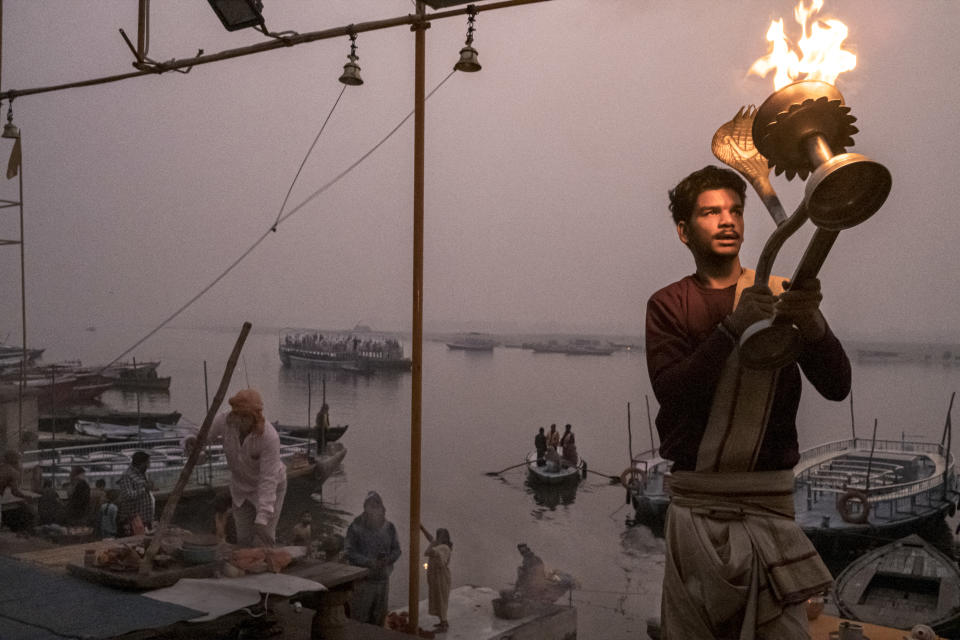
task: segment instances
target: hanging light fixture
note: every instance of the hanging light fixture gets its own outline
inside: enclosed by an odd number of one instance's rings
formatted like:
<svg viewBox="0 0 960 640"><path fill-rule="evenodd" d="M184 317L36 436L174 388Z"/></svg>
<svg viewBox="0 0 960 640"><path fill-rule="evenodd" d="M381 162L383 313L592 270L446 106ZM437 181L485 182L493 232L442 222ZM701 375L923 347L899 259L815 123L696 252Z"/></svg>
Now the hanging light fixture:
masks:
<svg viewBox="0 0 960 640"><path fill-rule="evenodd" d="M346 85L357 86L362 85L363 81L360 75L360 66L356 63L359 58L356 54L356 33L350 33L350 52L348 56L348 61L344 66L343 72L339 78L340 82Z"/></svg>
<svg viewBox="0 0 960 640"><path fill-rule="evenodd" d="M478 54L472 45L473 41L474 25L476 10L474 5L467 6L468 18L468 25L467 36L464 47L460 51L460 58L454 67L455 70L465 72L473 72L480 71L482 68L478 60Z"/></svg>
<svg viewBox="0 0 960 640"><path fill-rule="evenodd" d="M20 139L20 131L18 127L13 124L12 105L12 98L8 104L7 121L3 128L2 134L0 134L0 137L10 139Z"/></svg>

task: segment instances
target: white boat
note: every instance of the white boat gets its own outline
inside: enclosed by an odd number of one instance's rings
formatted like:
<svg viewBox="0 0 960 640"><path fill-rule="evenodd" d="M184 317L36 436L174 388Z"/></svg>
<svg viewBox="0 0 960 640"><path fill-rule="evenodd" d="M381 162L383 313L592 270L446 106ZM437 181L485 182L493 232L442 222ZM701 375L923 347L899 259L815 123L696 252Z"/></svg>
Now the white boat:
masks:
<svg viewBox="0 0 960 640"><path fill-rule="evenodd" d="M73 466L85 466L87 481L92 485L101 478L105 480L107 488L115 488L118 479L130 466L133 454L138 451L146 451L151 455L147 477L155 484L154 495L162 500L172 491L186 462L180 436L131 442L127 441L27 451L22 454L23 477L30 477L38 466L43 479L52 479L55 485L67 478ZM207 459L196 465L183 495L207 492L229 486L230 474L221 444L206 447ZM310 440L280 434L280 456L287 467L288 478L312 475L318 463ZM338 463L346 453L341 444L336 451L329 451L325 456L339 456ZM325 457L321 456L318 462L325 463Z"/></svg>
<svg viewBox="0 0 960 640"><path fill-rule="evenodd" d="M76 420L74 427L75 431L80 434L99 438L105 441L114 441L143 439L178 438L197 433L197 426L185 424L181 425L165 425L158 423L153 427L146 427L134 425L124 425L98 421Z"/></svg>
<svg viewBox="0 0 960 640"><path fill-rule="evenodd" d="M635 513L633 522L646 525L655 530L662 528L667 509L670 503L669 478L672 461L663 458L654 450L636 455L630 467L626 468L620 476L621 484L626 488Z"/></svg>

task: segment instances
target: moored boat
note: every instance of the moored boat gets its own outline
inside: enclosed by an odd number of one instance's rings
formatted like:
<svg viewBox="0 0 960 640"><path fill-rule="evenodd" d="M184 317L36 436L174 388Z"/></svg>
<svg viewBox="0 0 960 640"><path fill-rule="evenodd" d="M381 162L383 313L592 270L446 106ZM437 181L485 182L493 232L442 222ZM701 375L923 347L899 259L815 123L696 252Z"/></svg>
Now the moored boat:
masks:
<svg viewBox="0 0 960 640"><path fill-rule="evenodd" d="M307 439L316 438L316 427L312 426L292 425L288 424L276 423L275 426L278 432L295 437ZM348 429L349 425L337 425L328 427L326 431L326 440L328 443L338 441Z"/></svg>
<svg viewBox="0 0 960 640"><path fill-rule="evenodd" d="M559 470L549 470L547 465L541 466L537 464L537 455L535 451L529 453L526 460L529 476L531 481L541 484L558 484L570 482L577 482L581 476L586 474L586 464L581 456L575 466L565 461L561 460L561 464Z"/></svg>
<svg viewBox="0 0 960 640"><path fill-rule="evenodd" d="M956 510L957 478L953 457L944 444L912 440L877 440L854 438L828 443L803 451L795 468L794 499L797 522L821 553L829 555L860 546L859 541L878 536L892 539L923 530Z"/></svg>
<svg viewBox="0 0 960 640"><path fill-rule="evenodd" d="M67 479L73 466L85 466L87 480L92 485L99 479L105 479L107 489L115 488L117 480L130 465L133 453L141 450L150 453L150 466L146 474L155 486L153 493L158 500L163 500L169 495L178 480L187 458L180 437L170 437L139 441L128 441L27 451L22 454L22 466L25 477L30 477L37 466L42 479ZM184 495L198 494L227 487L230 481L230 474L221 445L207 445L207 460L197 464L184 491ZM280 434L280 455L287 468L287 478L313 475L317 465L317 459L308 456L311 441Z"/></svg>
<svg viewBox="0 0 960 640"><path fill-rule="evenodd" d="M633 523L645 525L656 531L662 530L667 509L670 503L669 482L669 473L673 462L663 458L655 450L635 455L631 465L624 470L620 477L621 484L627 489L630 501L634 509Z"/></svg>
<svg viewBox="0 0 960 640"><path fill-rule="evenodd" d="M833 598L842 616L856 620L902 629L909 629L918 624L926 624L942 637L955 637L960 628L960 569L954 560L917 535L911 535L873 550L860 557L841 572L836 579Z"/></svg>

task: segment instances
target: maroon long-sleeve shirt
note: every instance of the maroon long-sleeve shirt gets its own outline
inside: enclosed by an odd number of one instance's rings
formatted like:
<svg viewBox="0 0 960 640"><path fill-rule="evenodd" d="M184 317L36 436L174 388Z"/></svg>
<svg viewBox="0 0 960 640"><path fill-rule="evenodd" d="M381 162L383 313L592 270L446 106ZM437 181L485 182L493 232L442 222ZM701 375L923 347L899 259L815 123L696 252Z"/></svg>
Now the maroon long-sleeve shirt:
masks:
<svg viewBox="0 0 960 640"><path fill-rule="evenodd" d="M736 345L733 338L719 326L720 321L733 311L736 286L713 290L704 286L693 276L688 276L652 294L648 302L646 321L646 345L648 369L654 393L660 405L656 420L663 457L674 461L673 470L695 470L698 450L708 419L714 391L726 359ZM796 418L802 388L800 369L821 395L830 400L843 400L849 392L851 381L850 363L839 341L828 326L825 335L818 342L805 344L797 364L791 364L780 371L767 429L760 450L755 471L791 469L799 459Z"/></svg>

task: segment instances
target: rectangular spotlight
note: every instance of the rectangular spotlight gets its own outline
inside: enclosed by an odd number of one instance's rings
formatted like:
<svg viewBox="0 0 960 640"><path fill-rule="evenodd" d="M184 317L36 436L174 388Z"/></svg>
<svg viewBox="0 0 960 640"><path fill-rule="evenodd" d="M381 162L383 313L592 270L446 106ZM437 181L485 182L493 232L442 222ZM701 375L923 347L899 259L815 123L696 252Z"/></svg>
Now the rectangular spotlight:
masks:
<svg viewBox="0 0 960 640"><path fill-rule="evenodd" d="M227 31L233 31L263 24L262 10L263 6L261 0L207 0Z"/></svg>

